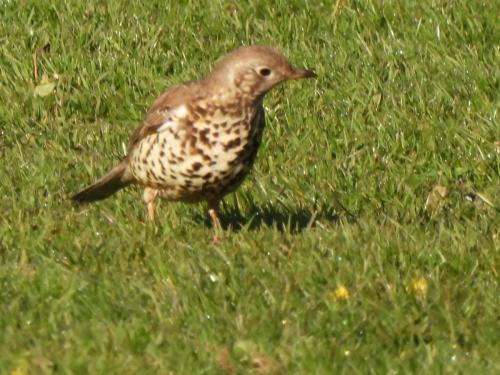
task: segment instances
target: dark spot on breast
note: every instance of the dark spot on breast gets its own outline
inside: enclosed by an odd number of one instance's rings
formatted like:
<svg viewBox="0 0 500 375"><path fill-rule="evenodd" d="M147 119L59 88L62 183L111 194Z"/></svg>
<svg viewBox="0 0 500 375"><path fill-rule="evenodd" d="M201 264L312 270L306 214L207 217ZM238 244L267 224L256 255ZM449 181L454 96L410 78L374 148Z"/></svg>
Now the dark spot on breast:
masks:
<svg viewBox="0 0 500 375"><path fill-rule="evenodd" d="M230 141L224 145L224 150L227 151L230 149L237 147L241 144L241 140L239 137Z"/></svg>
<svg viewBox="0 0 500 375"><path fill-rule="evenodd" d="M196 107L196 112L202 116L205 116L207 113L207 109L200 107Z"/></svg>
<svg viewBox="0 0 500 375"><path fill-rule="evenodd" d="M190 139L190 143L191 147L195 147L197 140L197 139L195 136L191 136Z"/></svg>
<svg viewBox="0 0 500 375"><path fill-rule="evenodd" d="M206 173L204 176L203 174L203 179L207 179L207 180L211 178L212 177L212 173L210 172Z"/></svg>
<svg viewBox="0 0 500 375"><path fill-rule="evenodd" d="M166 152L162 151L160 153L160 157L164 157L165 153Z"/></svg>
<svg viewBox="0 0 500 375"><path fill-rule="evenodd" d="M192 168L194 171L198 171L202 166L202 164L198 162L196 162L192 164Z"/></svg>
<svg viewBox="0 0 500 375"><path fill-rule="evenodd" d="M214 132L213 135L214 138L218 138L219 134L218 132Z"/></svg>
<svg viewBox="0 0 500 375"><path fill-rule="evenodd" d="M199 132L200 140L203 144L210 145L208 137L207 137L210 132L210 130L211 129L207 128Z"/></svg>

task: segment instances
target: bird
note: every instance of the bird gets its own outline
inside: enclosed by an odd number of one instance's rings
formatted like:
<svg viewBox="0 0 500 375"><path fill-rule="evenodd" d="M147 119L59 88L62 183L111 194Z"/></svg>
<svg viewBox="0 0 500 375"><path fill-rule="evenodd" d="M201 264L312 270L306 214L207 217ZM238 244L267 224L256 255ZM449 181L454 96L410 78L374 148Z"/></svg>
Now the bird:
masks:
<svg viewBox="0 0 500 375"><path fill-rule="evenodd" d="M251 170L256 158L265 126L264 95L284 81L316 77L315 71L294 67L280 51L260 44L241 47L223 56L204 78L175 86L167 90L156 99L136 129L130 141L127 155L113 168L95 183L72 196L72 201L79 204L102 200L131 184L138 184L144 187L143 198L147 208L147 218L152 221L156 216L156 198L192 203L206 201L208 208L208 215L215 230L214 243L218 238L217 231L221 230L219 215L219 206L223 197L237 189Z"/></svg>

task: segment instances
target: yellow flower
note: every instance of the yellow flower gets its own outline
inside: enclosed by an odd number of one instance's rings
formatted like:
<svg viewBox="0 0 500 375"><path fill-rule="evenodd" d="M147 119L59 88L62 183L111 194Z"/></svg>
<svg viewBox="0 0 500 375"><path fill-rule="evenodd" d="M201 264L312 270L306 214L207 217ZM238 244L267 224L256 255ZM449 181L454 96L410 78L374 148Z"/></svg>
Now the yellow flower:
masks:
<svg viewBox="0 0 500 375"><path fill-rule="evenodd" d="M348 290L345 286L341 285L336 288L333 293L334 298L338 300L342 300L345 301L350 299L350 294Z"/></svg>
<svg viewBox="0 0 500 375"><path fill-rule="evenodd" d="M15 368L17 369L12 370L10 374L11 375L27 375L27 373L21 369L19 368Z"/></svg>
<svg viewBox="0 0 500 375"><path fill-rule="evenodd" d="M419 297L424 298L426 297L428 288L428 283L426 279L422 277L420 277L412 280L408 288L410 292Z"/></svg>

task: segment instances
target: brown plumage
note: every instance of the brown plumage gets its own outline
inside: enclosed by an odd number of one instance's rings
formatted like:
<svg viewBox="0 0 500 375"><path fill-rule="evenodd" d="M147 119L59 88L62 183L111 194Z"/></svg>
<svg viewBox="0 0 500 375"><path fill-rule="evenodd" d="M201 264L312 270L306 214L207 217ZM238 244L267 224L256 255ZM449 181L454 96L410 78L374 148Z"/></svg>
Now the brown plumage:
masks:
<svg viewBox="0 0 500 375"><path fill-rule="evenodd" d="M106 198L127 185L137 183L145 187L144 198L147 205L149 218L154 220L155 212L154 200L159 196L173 201L194 202L204 200L208 202L210 216L215 227L219 227L218 216L218 204L224 196L238 188L253 165L260 143L265 123L262 101L265 94L276 85L287 80L314 77L313 71L295 68L278 51L262 46L250 46L240 48L222 58L206 78L174 87L163 93L154 103L135 132L130 142L128 154L118 165L93 185L73 196L72 200L78 203L91 202Z"/></svg>

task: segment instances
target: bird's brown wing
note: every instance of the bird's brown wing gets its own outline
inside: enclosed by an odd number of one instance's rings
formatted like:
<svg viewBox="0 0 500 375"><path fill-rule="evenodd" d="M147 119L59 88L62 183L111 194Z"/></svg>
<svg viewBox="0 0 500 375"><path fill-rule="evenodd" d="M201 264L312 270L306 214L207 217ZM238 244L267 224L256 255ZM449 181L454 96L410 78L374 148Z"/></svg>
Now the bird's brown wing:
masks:
<svg viewBox="0 0 500 375"><path fill-rule="evenodd" d="M191 100L191 93L194 91L196 83L189 83L187 84L174 87L164 92L153 104L135 131L129 143L129 151L143 139L148 135L157 132L160 127L170 118L172 110L181 105L185 104Z"/></svg>

